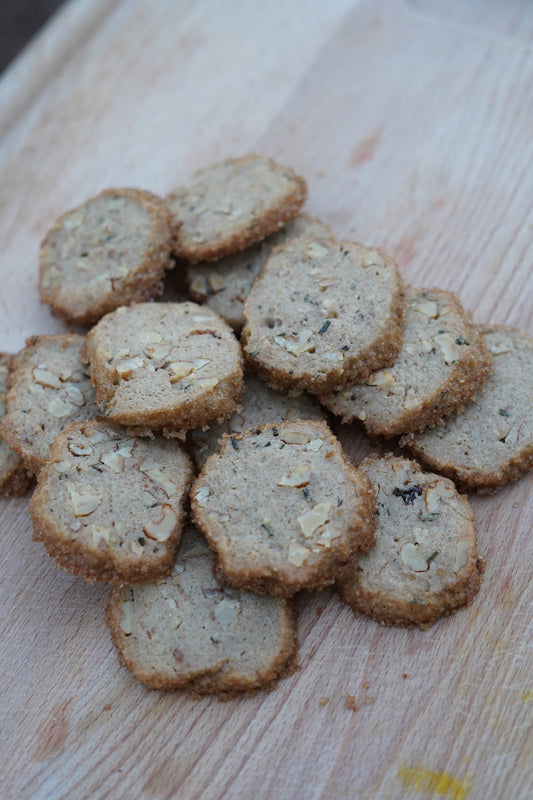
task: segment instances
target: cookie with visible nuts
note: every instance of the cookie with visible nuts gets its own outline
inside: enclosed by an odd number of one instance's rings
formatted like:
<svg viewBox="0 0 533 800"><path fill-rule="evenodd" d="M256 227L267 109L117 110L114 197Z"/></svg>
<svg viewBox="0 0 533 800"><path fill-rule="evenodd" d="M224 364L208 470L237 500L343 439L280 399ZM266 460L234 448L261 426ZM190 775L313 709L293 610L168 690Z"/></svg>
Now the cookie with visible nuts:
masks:
<svg viewBox="0 0 533 800"><path fill-rule="evenodd" d="M31 482L31 478L26 469L22 458L10 450L0 434L0 495L14 495L19 496L25 494ZM0 421L5 414L4 395L7 389L8 381L8 375L12 361L12 356L0 352Z"/></svg>
<svg viewBox="0 0 533 800"><path fill-rule="evenodd" d="M494 326L482 328L484 341L493 358L494 368L484 387L462 413L449 415L443 426L417 434L405 435L399 442L427 467L452 479L462 491L492 492L509 482L518 479L533 467L533 338L526 333L510 327Z"/></svg>
<svg viewBox="0 0 533 800"><path fill-rule="evenodd" d="M324 422L297 419L293 422L272 423L221 439L217 452L208 458L191 491L191 505L196 523L217 555L217 575L225 585L259 592L290 596L302 589L320 588L333 583L344 571L353 569L359 552L372 546L375 521L374 496L367 478L348 463L338 441Z"/></svg>
<svg viewBox="0 0 533 800"><path fill-rule="evenodd" d="M51 336L47 335L29 337L26 347L13 357L13 367L9 377L9 390L6 396L6 414L0 424L0 431L7 445L23 459L28 470L36 476L50 456L50 448L54 440L67 424L91 419L97 415L94 392L86 367L81 358L81 353L86 337L72 334Z"/></svg>
<svg viewBox="0 0 533 800"><path fill-rule="evenodd" d="M265 424L300 419L308 419L325 420L326 413L312 396L303 394L295 398L273 391L258 379L253 373L245 372L245 391L243 395L240 412L235 412L232 417L221 425L213 424L206 428L199 427L190 432L188 439L189 449L197 469L202 468L208 456L216 451L219 440L223 434L237 435L246 429L260 426Z"/></svg>
<svg viewBox="0 0 533 800"><path fill-rule="evenodd" d="M34 540L43 542L48 555L54 557L60 567L91 581L146 581L166 573L173 564L184 523L184 505L193 474L191 461L181 445L175 441L161 438L145 439L130 436L124 429L101 421L90 421L85 423L69 425L57 438L52 446L51 459L40 472L38 484L30 504L34 527Z"/></svg>
<svg viewBox="0 0 533 800"><path fill-rule="evenodd" d="M144 303L121 308L103 318L88 334L85 351L101 414L111 421L135 428L139 432L163 430L165 434L171 435L217 420L221 422L236 410L243 390L242 358L239 344L230 328L219 316L209 309L190 302L180 303Z"/></svg>
<svg viewBox="0 0 533 800"><path fill-rule="evenodd" d="M393 365L372 374L363 383L321 396L321 402L345 423L360 419L369 435L390 437L442 423L445 416L467 404L486 381L492 368L492 358L479 331L461 305L456 295L437 289L423 289L407 288L406 293L406 321L402 348Z"/></svg>
<svg viewBox="0 0 533 800"><path fill-rule="evenodd" d="M363 379L374 371L393 362L402 345L404 315L403 284L396 266L392 260L378 251L356 243L339 243L300 237L275 250L255 282L245 303L243 313L245 321L242 338L246 360L267 384L275 389L296 392L306 390L316 394L321 394Z"/></svg>
<svg viewBox="0 0 533 800"><path fill-rule="evenodd" d="M416 462L388 455L382 458L372 455L359 464L359 469L368 476L376 493L378 512L375 549L361 557L355 570L339 582L342 596L355 612L361 612L386 625L429 627L440 618L471 602L478 591L481 583L482 562L478 559L473 510L466 499L458 494L452 482L438 475L423 472Z"/></svg>
<svg viewBox="0 0 533 800"><path fill-rule="evenodd" d="M302 235L311 235L316 238L333 239L330 228L304 213L293 218L281 229L262 241L243 251L226 257L215 262L206 262L188 265L186 275L190 295L194 301L206 304L220 315L236 332L240 331L244 323L242 314L243 306L253 284L274 248L281 245L289 239Z"/></svg>
<svg viewBox="0 0 533 800"><path fill-rule="evenodd" d="M161 294L163 289L162 279L166 270L172 266L173 230L169 211L161 199L149 192L135 189L109 189L60 217L42 242L40 256L40 291L42 300L50 305L55 313L67 320L85 324L94 323L104 315L122 305L147 300Z"/></svg>
<svg viewBox="0 0 533 800"><path fill-rule="evenodd" d="M214 577L212 567L213 555L197 530L189 526L185 531L174 568L168 577L154 582L112 588L105 618L122 663L149 688L167 690L187 689L197 694L231 695L235 692L274 688L276 680L291 675L297 664L296 615L291 602L282 598L267 597L222 587Z"/></svg>
<svg viewBox="0 0 533 800"><path fill-rule="evenodd" d="M230 159L198 172L190 182L170 193L166 199L177 227L175 255L191 263L214 260L245 249L275 232L298 213L306 198L307 190L305 181L292 170L277 164L272 160L259 155L250 155L240 158Z"/></svg>

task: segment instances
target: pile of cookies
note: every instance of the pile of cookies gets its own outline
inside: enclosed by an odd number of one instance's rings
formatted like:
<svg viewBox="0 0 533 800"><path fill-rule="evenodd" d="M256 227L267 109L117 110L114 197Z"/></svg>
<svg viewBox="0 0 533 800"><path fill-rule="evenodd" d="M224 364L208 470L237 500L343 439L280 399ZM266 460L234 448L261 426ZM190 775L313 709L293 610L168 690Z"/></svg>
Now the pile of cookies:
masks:
<svg viewBox="0 0 533 800"><path fill-rule="evenodd" d="M87 335L33 336L18 355L2 357L0 373L6 408L1 407L0 491L23 494L33 475L38 481L30 504L35 536L61 567L87 579L112 583L106 618L122 662L148 687L220 694L270 687L297 667L295 594L335 584L350 607L386 624L427 626L471 601L479 589L482 573L471 506L458 491L492 491L533 468L533 340L521 331L502 327L478 329L455 295L435 288L406 288L393 259L376 249L337 240L327 226L300 212L306 198L305 180L262 156L246 156L207 168L164 200L136 189L110 189L61 217L43 241L40 265L41 298L67 321L93 325ZM417 459L372 455L354 468L328 424L328 411L346 423L361 422L370 436L392 439ZM178 303L148 302L162 293L164 273L171 268L185 275L191 299Z"/></svg>

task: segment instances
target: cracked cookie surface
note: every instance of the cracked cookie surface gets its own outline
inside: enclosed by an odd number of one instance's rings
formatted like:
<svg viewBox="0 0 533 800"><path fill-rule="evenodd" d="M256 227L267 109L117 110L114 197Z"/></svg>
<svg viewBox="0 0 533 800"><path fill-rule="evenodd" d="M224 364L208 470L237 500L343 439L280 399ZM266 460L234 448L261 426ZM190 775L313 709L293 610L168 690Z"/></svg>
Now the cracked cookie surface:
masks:
<svg viewBox="0 0 533 800"><path fill-rule="evenodd" d="M402 345L404 315L403 284L395 263L382 253L359 244L317 241L312 238L300 237L274 250L253 286L244 306L245 325L241 334L246 360L267 384L276 389L297 392L304 390L320 394L364 378L372 372L393 362Z"/></svg>
<svg viewBox="0 0 533 800"><path fill-rule="evenodd" d="M173 245L173 230L170 220L170 213L160 198L148 192L135 189L109 189L60 217L42 242L40 256L40 291L42 300L50 305L55 313L69 321L85 324L94 323L104 315L122 305L147 300L163 293L162 277L173 264L170 257Z"/></svg>
<svg viewBox="0 0 533 800"><path fill-rule="evenodd" d="M390 437L442 423L445 416L467 404L486 381L492 368L492 358L478 329L463 309L457 297L451 293L436 289L422 289L408 288L405 295L406 313L403 346L392 365L367 377L364 382L320 397L321 402L344 422L360 419L370 436L380 435Z"/></svg>
<svg viewBox="0 0 533 800"><path fill-rule="evenodd" d="M184 524L184 505L193 474L191 460L178 442L161 438L145 439L128 435L125 429L98 420L85 423L69 425L57 438L52 447L51 459L41 471L38 484L30 504L34 527L34 539L43 542L48 554L56 559L59 566L90 581L120 581L149 580L165 573L172 566Z"/></svg>
<svg viewBox="0 0 533 800"><path fill-rule="evenodd" d="M214 262L201 263L188 266L186 273L190 296L195 302L204 303L221 315L235 331L240 331L244 323L242 312L244 303L255 279L259 274L275 247L279 246L289 239L302 235L311 235L317 238L333 239L330 228L306 214L300 214L292 219L282 228L262 241L245 250Z"/></svg>
<svg viewBox="0 0 533 800"><path fill-rule="evenodd" d="M214 577L212 568L213 556L201 534L192 526L187 525L173 570L169 576L156 582L114 587L107 606L106 619L122 663L127 666L136 678L151 688L166 690L187 689L197 694L230 695L235 692L272 688L275 680L292 674L297 664L296 615L291 602L283 598L260 596L249 592L224 588Z"/></svg>
<svg viewBox="0 0 533 800"><path fill-rule="evenodd" d="M241 158L229 159L197 172L190 182L170 193L166 199L177 227L175 252L177 257L192 263L217 259L245 249L275 232L298 213L306 198L307 190L305 181L292 170L277 164L272 160L260 155L249 155Z"/></svg>
<svg viewBox="0 0 533 800"><path fill-rule="evenodd" d="M218 420L222 421L237 408L243 389L242 358L239 344L230 328L219 316L209 309L190 302L180 303L146 303L121 308L103 318L87 335L86 354L100 412L109 420L143 431L161 430L170 435Z"/></svg>
<svg viewBox="0 0 533 800"><path fill-rule="evenodd" d="M483 388L461 414L451 414L442 426L417 434L407 434L399 442L427 467L452 479L462 491L489 493L520 477L533 468L533 338L524 332L506 326L489 326L482 329L484 341L493 358L493 371Z"/></svg>
<svg viewBox="0 0 533 800"><path fill-rule="evenodd" d="M272 423L231 436L223 436L216 453L208 458L191 491L191 505L196 523L217 555L217 575L225 585L260 592L289 596L302 589L320 588L333 583L344 570L352 568L359 552L372 547L375 522L374 496L367 478L348 463L336 438L325 423L311 420L297 420L293 422Z"/></svg>
<svg viewBox="0 0 533 800"><path fill-rule="evenodd" d="M22 458L9 448L0 434L0 495L12 495L19 496L25 494L31 482L31 478L26 469ZM5 414L4 394L7 392L8 374L12 364L12 355L0 353L0 421Z"/></svg>
<svg viewBox="0 0 533 800"><path fill-rule="evenodd" d="M29 337L25 348L13 356L13 367L9 379L9 390L6 396L7 412L0 426L1 432L8 446L22 457L29 471L37 475L50 456L50 448L54 440L68 423L84 421L97 416L94 390L81 354L85 341L85 337L73 334L51 336L47 335Z"/></svg>
<svg viewBox="0 0 533 800"><path fill-rule="evenodd" d="M378 512L375 549L360 557L356 570L339 582L342 596L352 608L386 624L401 626L429 626L441 617L470 602L480 589L482 562L478 559L473 510L465 497L460 496L452 482L438 475L423 472L416 462L388 455L384 457L370 456L359 464L359 469L368 476L376 493Z"/></svg>

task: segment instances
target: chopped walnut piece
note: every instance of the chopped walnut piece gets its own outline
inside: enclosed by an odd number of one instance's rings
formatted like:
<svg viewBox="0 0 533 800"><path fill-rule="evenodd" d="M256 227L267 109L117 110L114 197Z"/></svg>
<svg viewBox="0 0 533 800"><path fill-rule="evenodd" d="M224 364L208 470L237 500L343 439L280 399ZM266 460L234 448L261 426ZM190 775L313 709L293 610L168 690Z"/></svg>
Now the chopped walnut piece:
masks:
<svg viewBox="0 0 533 800"><path fill-rule="evenodd" d="M400 556L403 563L415 572L423 572L427 571L429 566L427 560L421 556L415 544L411 543L407 543L402 548L400 552Z"/></svg>
<svg viewBox="0 0 533 800"><path fill-rule="evenodd" d="M168 505L164 505L162 511L162 518L157 522L149 522L142 528L147 537L160 542L165 541L170 537L178 522L177 516L172 508Z"/></svg>
<svg viewBox="0 0 533 800"><path fill-rule="evenodd" d="M311 550L295 542L291 542L289 545L287 559L288 562L297 567L301 567L307 559L311 553Z"/></svg>
<svg viewBox="0 0 533 800"><path fill-rule="evenodd" d="M277 483L278 486L282 486L300 488L309 484L312 472L310 467L306 464L302 464L298 466L287 475L283 476Z"/></svg>
<svg viewBox="0 0 533 800"><path fill-rule="evenodd" d="M77 491L73 483L67 483L67 488L76 517L87 516L94 512L101 502L101 497L91 492L82 493Z"/></svg>
<svg viewBox="0 0 533 800"><path fill-rule="evenodd" d="M298 521L305 537L308 538L312 537L316 530L327 521L329 512L331 507L331 503L320 502L311 509L298 517Z"/></svg>

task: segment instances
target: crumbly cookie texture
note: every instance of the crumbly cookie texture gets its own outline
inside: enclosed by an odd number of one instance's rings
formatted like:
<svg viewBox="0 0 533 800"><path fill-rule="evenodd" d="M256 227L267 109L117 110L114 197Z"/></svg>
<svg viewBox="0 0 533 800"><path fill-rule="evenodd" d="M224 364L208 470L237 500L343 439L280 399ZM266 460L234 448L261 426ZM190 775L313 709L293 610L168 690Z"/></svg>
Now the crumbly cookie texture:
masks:
<svg viewBox="0 0 533 800"><path fill-rule="evenodd" d="M489 493L518 478L533 468L533 338L524 332L509 327L493 326L482 329L486 346L493 356L494 369L483 389L461 415L451 414L443 426L417 434L405 435L399 442L427 467L452 479L462 491L476 491L480 493Z"/></svg>
<svg viewBox="0 0 533 800"><path fill-rule="evenodd" d="M375 518L374 496L367 478L348 463L338 442L325 423L311 420L299 420L264 426L221 439L217 453L209 457L191 492L191 505L196 523L217 555L217 576L225 585L259 592L289 596L302 589L320 588L334 582L343 572L354 568L358 553L372 547Z"/></svg>
<svg viewBox="0 0 533 800"><path fill-rule="evenodd" d="M473 511L467 499L458 494L452 482L438 475L423 472L416 462L388 455L382 458L371 456L359 464L359 468L369 477L376 493L378 508L378 520L375 549L360 558L356 570L340 581L341 594L354 611L364 613L383 623L400 626L430 626L440 618L471 602L480 588L482 563L478 558Z"/></svg>
<svg viewBox="0 0 533 800"><path fill-rule="evenodd" d="M121 661L136 678L152 689L172 690L187 689L197 694L231 695L236 692L274 688L276 680L291 675L297 664L296 615L290 600L268 597L222 587L213 575L212 566L213 556L204 539L194 528L188 527L185 532L174 568L168 577L154 582L113 588L108 604L106 618Z"/></svg>
<svg viewBox="0 0 533 800"><path fill-rule="evenodd" d="M0 496L7 495L19 496L25 494L31 482L31 478L26 469L22 458L10 450L0 434ZM12 355L0 353L0 421L6 413L4 395L7 391L8 375L12 362Z"/></svg>
<svg viewBox="0 0 533 800"><path fill-rule="evenodd" d="M166 270L172 266L173 228L169 211L161 199L149 192L135 189L109 189L59 218L42 243L40 255L40 291L42 300L50 305L55 313L67 320L85 324L94 323L104 315L122 305L147 300L161 294L163 289L162 279Z"/></svg>
<svg viewBox="0 0 533 800"><path fill-rule="evenodd" d="M321 396L320 400L330 411L342 417L343 422L347 423L360 419L369 435L390 437L442 423L443 418L455 410L462 410L486 381L492 369L492 358L479 331L461 305L456 295L437 289L423 289L407 288L406 293L406 321L402 348L393 365L372 374L363 383Z"/></svg>
<svg viewBox="0 0 533 800"><path fill-rule="evenodd" d="M392 260L378 251L356 243L339 243L300 237L275 250L255 282L245 303L243 313L245 321L242 338L246 360L273 389L288 390L295 393L304 390L319 394L362 380L373 371L392 364L402 345L404 315L403 284L396 266Z"/></svg>
<svg viewBox="0 0 533 800"><path fill-rule="evenodd" d="M30 337L27 341L26 347L13 357L13 368L9 376L9 390L6 396L6 414L0 424L0 431L8 447L22 457L28 470L36 476L50 456L50 448L54 440L67 424L91 419L97 415L94 392L86 367L81 358L81 352L86 340L83 336L68 334L52 336L46 335Z"/></svg>
<svg viewBox="0 0 533 800"><path fill-rule="evenodd" d="M197 302L205 303L222 317L238 333L244 324L243 315L243 305L253 284L274 248L281 245L289 239L302 235L310 235L318 239L322 238L333 239L333 235L327 226L306 214L300 214L289 222L281 229L264 240L243 251L213 262L188 265L186 273L190 296Z"/></svg>
<svg viewBox="0 0 533 800"><path fill-rule="evenodd" d="M242 356L239 344L230 328L219 316L209 309L190 302L180 303L146 303L121 308L103 318L88 334L85 351L101 414L109 420L143 431L162 430L169 435L217 420L221 422L236 410L243 390Z"/></svg>
<svg viewBox="0 0 533 800"><path fill-rule="evenodd" d="M307 190L305 181L293 171L261 155L249 155L241 158L230 159L198 172L190 182L170 193L166 199L177 227L176 238L176 256L192 263L217 259L242 250L272 234L298 213L306 198Z"/></svg>
<svg viewBox="0 0 533 800"><path fill-rule="evenodd" d="M51 460L40 472L38 485L30 504L34 527L34 539L43 542L48 554L56 559L59 566L90 581L137 581L150 580L168 572L174 561L184 522L184 505L193 474L191 460L178 442L161 438L145 439L131 436L122 428L99 420L80 424L71 424L58 436L52 447Z"/></svg>
<svg viewBox="0 0 533 800"><path fill-rule="evenodd" d="M221 436L227 434L235 436L250 428L256 428L269 422L293 421L297 419L308 419L325 420L326 412L312 396L304 394L294 398L271 390L252 373L245 371L245 390L242 400L240 412L235 412L232 417L221 425L214 424L204 428L199 427L190 432L188 439L189 449L197 469L202 468L208 456L216 451Z"/></svg>

